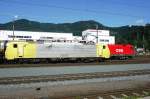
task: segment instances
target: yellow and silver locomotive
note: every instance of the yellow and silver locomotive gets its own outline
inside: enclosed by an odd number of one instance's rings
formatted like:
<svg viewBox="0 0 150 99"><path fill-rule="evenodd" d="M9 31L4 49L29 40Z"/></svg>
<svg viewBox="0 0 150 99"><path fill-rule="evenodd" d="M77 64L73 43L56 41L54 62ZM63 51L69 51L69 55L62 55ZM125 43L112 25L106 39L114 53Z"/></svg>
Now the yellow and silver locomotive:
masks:
<svg viewBox="0 0 150 99"><path fill-rule="evenodd" d="M5 48L4 56L6 60L24 60L31 59L29 60L35 59L33 60L39 59L43 60L45 59L46 61L51 60L55 60L53 59L60 60L73 60L71 59L77 60L94 59L109 58L110 56L109 48L105 45L97 44L89 44L82 42L83 41L77 43L69 42L44 42L22 41L10 41L6 43Z"/></svg>

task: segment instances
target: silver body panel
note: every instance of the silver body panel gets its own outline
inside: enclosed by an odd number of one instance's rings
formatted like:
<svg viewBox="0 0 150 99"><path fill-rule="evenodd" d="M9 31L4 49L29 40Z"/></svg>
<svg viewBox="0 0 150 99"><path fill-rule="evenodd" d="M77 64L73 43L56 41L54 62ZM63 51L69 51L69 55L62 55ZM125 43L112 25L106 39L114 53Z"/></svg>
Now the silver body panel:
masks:
<svg viewBox="0 0 150 99"><path fill-rule="evenodd" d="M36 55L37 58L68 58L83 57L97 57L96 54L96 45L87 45L80 43L73 43L59 42L61 43L57 42L51 42L53 43L41 44L37 44L37 48Z"/></svg>

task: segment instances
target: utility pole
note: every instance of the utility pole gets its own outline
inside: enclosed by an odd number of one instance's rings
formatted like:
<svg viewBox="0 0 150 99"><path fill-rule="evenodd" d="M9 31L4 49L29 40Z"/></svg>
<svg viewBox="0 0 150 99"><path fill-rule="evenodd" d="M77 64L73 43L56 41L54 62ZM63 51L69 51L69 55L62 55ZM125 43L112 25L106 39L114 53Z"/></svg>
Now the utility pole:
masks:
<svg viewBox="0 0 150 99"><path fill-rule="evenodd" d="M98 25L96 25L97 34L96 37L96 42L98 45Z"/></svg>
<svg viewBox="0 0 150 99"><path fill-rule="evenodd" d="M143 35L143 50L145 54L145 44L144 46L145 41L144 32Z"/></svg>
<svg viewBox="0 0 150 99"><path fill-rule="evenodd" d="M143 37L143 49L145 52L145 44L144 46L145 40L144 34L145 32L145 27L144 25L144 30L142 35Z"/></svg>
<svg viewBox="0 0 150 99"><path fill-rule="evenodd" d="M15 21L18 17L16 14L13 19L13 41L15 38L15 32L14 34L15 28Z"/></svg>
<svg viewBox="0 0 150 99"><path fill-rule="evenodd" d="M14 32L15 25L14 27L14 25L15 21L14 23L15 20L13 18L13 41L15 37Z"/></svg>

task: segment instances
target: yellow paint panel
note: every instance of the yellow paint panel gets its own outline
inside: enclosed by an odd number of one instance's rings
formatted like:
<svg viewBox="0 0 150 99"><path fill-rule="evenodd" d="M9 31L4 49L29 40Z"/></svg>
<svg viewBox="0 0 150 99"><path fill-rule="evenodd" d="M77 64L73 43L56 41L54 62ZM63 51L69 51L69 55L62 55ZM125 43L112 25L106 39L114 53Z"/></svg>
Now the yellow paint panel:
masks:
<svg viewBox="0 0 150 99"><path fill-rule="evenodd" d="M105 49L103 49L103 55L101 55L105 58L110 58L110 51L107 45L102 45L105 46Z"/></svg>
<svg viewBox="0 0 150 99"><path fill-rule="evenodd" d="M17 55L17 49L13 48L13 43L11 42L9 43L7 43L7 45L5 53L5 57L7 60L11 60L15 58Z"/></svg>
<svg viewBox="0 0 150 99"><path fill-rule="evenodd" d="M12 60L18 58L35 58L36 54L36 44L33 42L27 42L19 41L21 42L17 41L10 41L12 42L8 42L7 45L5 53L5 58L8 60Z"/></svg>
<svg viewBox="0 0 150 99"><path fill-rule="evenodd" d="M99 44L96 44L96 53L97 57L100 57L101 55L101 51L102 51Z"/></svg>
<svg viewBox="0 0 150 99"><path fill-rule="evenodd" d="M109 49L107 45L100 44L96 44L96 51L97 57L108 58L110 58L110 53Z"/></svg>
<svg viewBox="0 0 150 99"><path fill-rule="evenodd" d="M24 48L24 58L35 58L36 56L36 44L34 43L29 43L25 45Z"/></svg>

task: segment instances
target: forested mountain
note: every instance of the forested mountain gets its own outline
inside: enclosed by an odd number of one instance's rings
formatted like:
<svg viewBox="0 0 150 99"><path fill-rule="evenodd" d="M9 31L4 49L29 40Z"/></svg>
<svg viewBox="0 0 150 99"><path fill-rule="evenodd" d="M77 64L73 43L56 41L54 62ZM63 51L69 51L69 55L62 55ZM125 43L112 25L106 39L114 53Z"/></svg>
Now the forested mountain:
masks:
<svg viewBox="0 0 150 99"><path fill-rule="evenodd" d="M80 21L73 23L63 23L59 24L47 23L43 23L32 21L31 21L24 19L20 19L22 20L18 20L14 22L15 26L15 30L30 31L39 31L54 32L69 32L73 33L71 32L75 33L78 32L79 34L77 35L81 35L80 34L83 30L91 28L95 28L97 24L98 25L100 26L98 27L104 27L103 25L95 21L89 20L91 21ZM13 22L8 22L10 23L2 24L0 25L0 29L3 29L12 30L12 26Z"/></svg>
<svg viewBox="0 0 150 99"><path fill-rule="evenodd" d="M0 24L0 30L12 30L13 23L15 26L15 30L30 31L37 31L54 32L64 32L73 33L75 35L81 35L82 31L88 29L95 29L98 24L99 29L107 29L111 31L111 35L115 35L116 37L116 42L119 43L123 44L128 43L132 44L138 47L143 47L143 44L145 48L150 50L150 24L146 24L145 26L131 26L113 27L109 27L105 26L98 22L92 20L86 21L80 21L72 23L63 23L59 24L49 23L42 23L34 21L32 21L24 19L19 19L21 20L17 20L14 22L9 22L4 24Z"/></svg>

